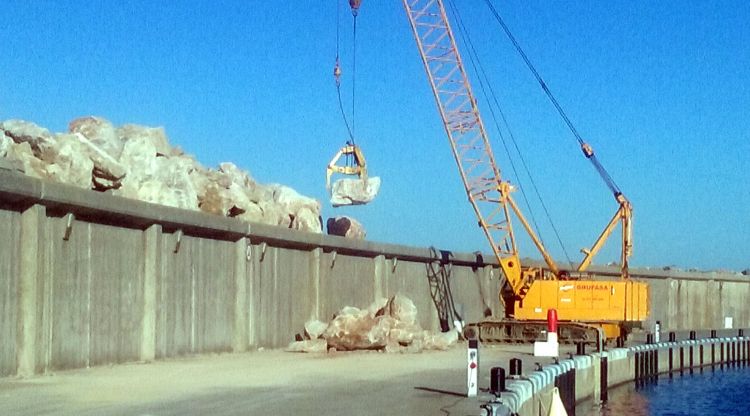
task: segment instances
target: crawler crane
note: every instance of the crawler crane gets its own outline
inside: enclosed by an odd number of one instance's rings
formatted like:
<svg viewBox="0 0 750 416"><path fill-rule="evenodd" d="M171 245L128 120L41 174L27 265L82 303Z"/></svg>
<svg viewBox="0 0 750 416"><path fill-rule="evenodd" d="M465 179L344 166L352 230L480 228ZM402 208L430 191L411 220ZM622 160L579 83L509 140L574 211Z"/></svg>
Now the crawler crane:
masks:
<svg viewBox="0 0 750 416"><path fill-rule="evenodd" d="M494 155L446 13L443 0L402 0L466 193L480 225L504 274L507 284L500 294L500 300L505 306L505 316L469 325L465 331L485 342L533 341L543 329L548 309L556 309L560 320L559 335L561 340L590 342L623 337L629 326L639 324L648 315L648 285L629 278L628 259L632 250L631 225L631 205L600 164L590 146L580 138L568 119L564 118L575 134L586 158L592 162L613 193L620 207L590 249L584 250L585 258L575 270L562 270L555 262L522 213L512 195L515 186L503 178ZM584 273L619 221L622 231L621 277L617 280L584 280ZM529 267L522 264L516 243L513 216L531 239L543 258L546 267ZM538 74L534 72L546 92L551 96ZM557 102L552 101L563 114Z"/></svg>
<svg viewBox="0 0 750 416"><path fill-rule="evenodd" d="M490 320L470 325L467 329L484 341L528 341L536 338L542 328L548 309L556 309L561 320L560 339L593 341L603 334L608 338L623 337L627 327L645 319L648 313L648 288L646 284L629 279L628 260L632 250L630 203L614 184L595 156L592 148L579 137L579 142L586 158L592 161L612 191L619 205L618 210L575 271L584 272L619 221L622 225L621 280L584 280L570 279L573 274L559 268L525 218L512 196L513 186L503 178L497 164L449 22L443 0L402 0L469 200L506 278L508 289L499 294L506 308L505 319ZM544 259L547 268L524 267L521 263L515 238L511 213L515 216Z"/></svg>

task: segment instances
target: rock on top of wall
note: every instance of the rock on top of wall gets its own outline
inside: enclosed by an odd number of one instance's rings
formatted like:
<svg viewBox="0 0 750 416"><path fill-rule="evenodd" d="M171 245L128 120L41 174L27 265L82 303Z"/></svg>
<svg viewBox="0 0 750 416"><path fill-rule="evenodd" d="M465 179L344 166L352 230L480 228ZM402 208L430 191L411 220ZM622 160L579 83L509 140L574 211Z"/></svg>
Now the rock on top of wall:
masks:
<svg viewBox="0 0 750 416"><path fill-rule="evenodd" d="M102 117L87 116L70 121L68 132L55 134L33 123L21 120L8 120L0 123L0 156L19 168L27 175L50 181L67 184L129 198L183 209L198 210L209 213L315 233L322 233L320 201L299 194L291 188L278 184L263 185L256 182L249 173L230 163L223 163L216 169L206 168L178 147L170 145L164 129L130 124L117 127Z"/></svg>

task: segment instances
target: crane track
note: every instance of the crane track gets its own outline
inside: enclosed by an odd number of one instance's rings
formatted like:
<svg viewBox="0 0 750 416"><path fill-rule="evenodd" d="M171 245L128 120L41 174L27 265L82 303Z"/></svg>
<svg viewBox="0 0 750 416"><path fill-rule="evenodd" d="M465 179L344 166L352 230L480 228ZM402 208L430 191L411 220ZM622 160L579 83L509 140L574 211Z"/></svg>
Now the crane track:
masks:
<svg viewBox="0 0 750 416"><path fill-rule="evenodd" d="M528 343L543 340L547 329L547 321L519 321L507 319L503 320L487 320L476 323L468 324L462 332L467 339L477 339L481 342L487 344L518 343ZM583 343L597 345L601 336L599 327L578 322L564 322L558 322L558 336L559 342L572 344L577 343Z"/></svg>

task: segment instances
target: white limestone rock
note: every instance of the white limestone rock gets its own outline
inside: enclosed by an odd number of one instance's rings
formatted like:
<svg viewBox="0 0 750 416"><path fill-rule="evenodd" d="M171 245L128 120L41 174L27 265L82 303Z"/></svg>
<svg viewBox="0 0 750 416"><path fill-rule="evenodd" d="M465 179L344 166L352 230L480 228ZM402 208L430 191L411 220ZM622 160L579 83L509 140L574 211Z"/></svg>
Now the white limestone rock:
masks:
<svg viewBox="0 0 750 416"><path fill-rule="evenodd" d="M73 185L81 188L88 189L92 189L92 174L94 167L94 163L87 155L86 149L76 135L72 134L60 134L56 136L53 146L49 150L45 152L45 160L48 164L46 168L49 178L57 182Z"/></svg>
<svg viewBox="0 0 750 416"><path fill-rule="evenodd" d="M52 145L54 138L52 134L46 129L39 126L31 122L15 119L0 122L0 131L3 131L5 135L9 137L17 144L28 143L34 155L39 158L44 149Z"/></svg>
<svg viewBox="0 0 750 416"><path fill-rule="evenodd" d="M79 133L88 140L100 150L111 156L115 160L119 158L123 148L123 142L118 135L114 127L109 121L100 117L90 116L75 119L69 123L69 133Z"/></svg>
<svg viewBox="0 0 750 416"><path fill-rule="evenodd" d="M313 212L310 208L305 206L300 209L294 216L291 224L291 228L298 230L321 234L322 232L322 227L319 212Z"/></svg>
<svg viewBox="0 0 750 416"><path fill-rule="evenodd" d="M341 236L352 239L364 240L366 237L366 231L361 223L352 217L346 216L338 216L333 218L328 218L326 226L327 230L327 234Z"/></svg>
<svg viewBox="0 0 750 416"><path fill-rule="evenodd" d="M287 352L312 353L322 353L327 351L328 346L326 340L322 339L312 339L310 340L296 341L289 344L289 345L286 349Z"/></svg>
<svg viewBox="0 0 750 416"><path fill-rule="evenodd" d="M9 137L6 135L4 131L0 131L0 157L5 157L9 149L14 145L14 141Z"/></svg>
<svg viewBox="0 0 750 416"><path fill-rule="evenodd" d="M149 149L154 149L155 156L181 156L185 153L180 149L172 148L169 143L164 130L162 127L149 127L132 124L126 124L116 129L116 134L123 143L134 141L141 143L144 148L147 143Z"/></svg>
<svg viewBox="0 0 750 416"><path fill-rule="evenodd" d="M401 352L414 353L429 349L448 349L458 341L458 332L454 330L446 333L437 333L422 329L417 322L416 316L417 312L413 302L409 298L397 295L389 299L378 299L366 309L361 309L349 306L343 307L320 335L327 343L328 348L340 351L363 350L382 350L388 352ZM312 325L309 321L305 328L307 333L317 334L318 330L312 330L308 327ZM324 324L313 320L317 328L322 328Z"/></svg>
<svg viewBox="0 0 750 416"><path fill-rule="evenodd" d="M48 179L48 174L46 170L46 164L35 156L30 142L26 141L26 142L17 143L9 148L6 153L5 158L21 169L26 175L40 179Z"/></svg>
<svg viewBox="0 0 750 416"><path fill-rule="evenodd" d="M80 133L73 133L82 144L87 156L94 162L94 168L93 172L95 177L101 178L112 182L111 187L115 188L120 186L120 180L125 176L127 171L126 167L111 155L88 139Z"/></svg>
<svg viewBox="0 0 750 416"><path fill-rule="evenodd" d="M308 339L317 339L321 337L328 327L328 324L323 322L319 320L309 320L305 325L305 334Z"/></svg>
<svg viewBox="0 0 750 416"><path fill-rule="evenodd" d="M335 181L332 186L330 202L334 207L350 205L361 205L369 203L376 197L380 189L381 181L379 177L369 177L366 182L359 179L343 178Z"/></svg>

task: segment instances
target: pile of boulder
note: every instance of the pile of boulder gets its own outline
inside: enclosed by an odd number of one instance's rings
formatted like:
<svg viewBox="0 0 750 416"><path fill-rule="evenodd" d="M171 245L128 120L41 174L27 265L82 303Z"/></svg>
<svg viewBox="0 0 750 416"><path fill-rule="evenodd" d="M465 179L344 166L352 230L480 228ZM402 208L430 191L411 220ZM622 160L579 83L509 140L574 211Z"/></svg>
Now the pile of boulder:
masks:
<svg viewBox="0 0 750 416"><path fill-rule="evenodd" d="M298 335L299 340L293 342L288 346L287 351L294 352L316 352L366 350L376 350L388 352L399 352L414 353L426 350L445 350L455 345L458 339L458 332L454 330L442 333L422 329L417 320L417 308L409 298L397 294L389 299L384 298L374 302L366 309L347 306L340 310L330 322L326 323L316 320L306 322L304 335Z"/></svg>
<svg viewBox="0 0 750 416"><path fill-rule="evenodd" d="M55 134L30 122L19 120L10 120L0 123L0 161L33 177L163 205L202 212L322 234L321 206L318 200L298 194L294 189L283 185L258 183L246 172L231 163L221 163L217 169L206 168L179 148L171 146L163 129L130 124L117 127L100 117L84 117L71 121L68 132Z"/></svg>

